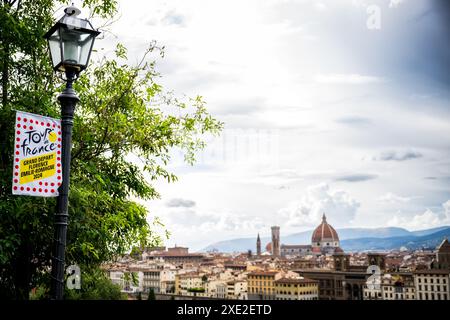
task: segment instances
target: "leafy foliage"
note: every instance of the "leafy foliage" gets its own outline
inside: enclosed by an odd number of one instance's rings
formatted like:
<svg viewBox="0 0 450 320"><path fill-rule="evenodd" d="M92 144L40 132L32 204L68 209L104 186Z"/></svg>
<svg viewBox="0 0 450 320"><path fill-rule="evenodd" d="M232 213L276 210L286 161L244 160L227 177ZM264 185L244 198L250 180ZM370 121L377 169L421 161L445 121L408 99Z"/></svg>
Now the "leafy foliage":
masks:
<svg viewBox="0 0 450 320"><path fill-rule="evenodd" d="M148 299L146 300L156 300L156 296L153 288L150 288L148 295Z"/></svg>
<svg viewBox="0 0 450 320"><path fill-rule="evenodd" d="M99 269L89 270L89 272L82 272L81 279L82 279L81 288L77 290L76 289L70 290L66 289L65 294L65 299L72 300L86 299L89 300L124 300L127 298L126 294L122 293L120 286L112 283L111 281L103 271Z"/></svg>
<svg viewBox="0 0 450 320"><path fill-rule="evenodd" d="M148 220L149 212L136 199L150 200L160 197L150 182L162 178L171 183L178 178L167 170L173 148L184 150L186 161L192 164L195 160L195 153L204 147L204 135L220 133L222 124L208 114L202 97L180 100L157 84L159 76L155 69L155 62L150 57L164 54L164 49L151 42L141 62L133 66L127 64L127 49L121 45L117 46L115 59L95 60L74 84L82 102L77 107L74 123L69 211L70 220L67 241L66 264L79 264L86 279L82 282L93 290L80 294L68 293L68 298L95 298L105 294L109 296L113 291L101 276L97 280L106 289L96 289L94 276L103 262L113 260L134 247L155 246L161 242L162 236L154 232L154 225L162 225L153 213L153 222ZM28 299L31 287L48 286L53 233L53 217L56 200L52 198L25 197L11 196L12 157L15 109L59 118L59 108L55 93L60 92L63 83L53 74L43 35L53 23L53 9L66 1L38 0L6 1L0 2L0 68L1 72L0 143L0 298ZM90 9L92 15L111 18L116 10L116 0L86 0L82 4Z"/></svg>

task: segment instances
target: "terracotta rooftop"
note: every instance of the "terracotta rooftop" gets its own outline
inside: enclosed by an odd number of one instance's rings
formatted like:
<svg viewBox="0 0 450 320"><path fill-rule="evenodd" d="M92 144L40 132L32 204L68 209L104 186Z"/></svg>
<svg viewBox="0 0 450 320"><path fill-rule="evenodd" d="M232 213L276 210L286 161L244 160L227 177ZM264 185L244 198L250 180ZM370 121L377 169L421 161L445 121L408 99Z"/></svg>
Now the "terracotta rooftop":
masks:
<svg viewBox="0 0 450 320"><path fill-rule="evenodd" d="M329 240L330 241L339 241L338 235L334 228L330 225L327 223L325 214L323 214L322 222L314 231L312 237L312 241L313 243L318 242Z"/></svg>

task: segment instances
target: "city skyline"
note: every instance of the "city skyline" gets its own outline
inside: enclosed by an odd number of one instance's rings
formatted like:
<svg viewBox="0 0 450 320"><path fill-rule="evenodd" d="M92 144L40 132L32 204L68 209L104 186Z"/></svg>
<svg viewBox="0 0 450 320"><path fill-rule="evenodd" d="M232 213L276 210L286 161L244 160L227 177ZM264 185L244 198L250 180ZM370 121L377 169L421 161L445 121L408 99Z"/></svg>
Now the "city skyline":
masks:
<svg viewBox="0 0 450 320"><path fill-rule="evenodd" d="M120 2L120 17L106 38L97 42L102 55L119 40L129 47L130 61L138 60L143 49L153 39L166 47L165 58L158 61L162 84L180 94L203 96L212 114L226 124L220 138L212 139L193 167L183 164L181 155L174 151L174 161L169 167L180 177L177 183L156 182L162 200L144 202L150 212L149 220L158 215L172 235L167 244L183 243L197 249L215 239L222 240L253 235L271 225L279 225L288 233L305 230L317 223L325 210L336 227L377 227L394 226L415 230L450 224L449 120L449 53L443 1L258 1L209 3L204 1L137 2L132 7ZM380 8L380 29L369 29L369 4Z"/></svg>
<svg viewBox="0 0 450 320"><path fill-rule="evenodd" d="M291 313L312 300L401 300L450 301L450 9L449 0L187 0L75 0L68 3L58 0L5 0L0 3L0 180L0 299L19 311L36 311L16 305L44 307L93 301L174 300L169 303L137 302L146 315L156 304L166 317L263 316L279 319L281 310ZM129 316L123 302L112 304Z"/></svg>

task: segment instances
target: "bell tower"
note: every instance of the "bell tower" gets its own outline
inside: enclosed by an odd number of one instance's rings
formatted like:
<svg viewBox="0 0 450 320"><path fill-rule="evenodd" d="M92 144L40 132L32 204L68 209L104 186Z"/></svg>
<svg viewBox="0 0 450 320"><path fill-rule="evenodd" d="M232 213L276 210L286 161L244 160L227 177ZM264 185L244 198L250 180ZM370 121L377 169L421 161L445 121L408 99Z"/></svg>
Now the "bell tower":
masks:
<svg viewBox="0 0 450 320"><path fill-rule="evenodd" d="M280 227L278 226L273 226L271 227L272 233L272 255L276 257L280 256Z"/></svg>
<svg viewBox="0 0 450 320"><path fill-rule="evenodd" d="M256 244L256 250L257 256L260 256L261 254L261 242L260 237L258 232Z"/></svg>

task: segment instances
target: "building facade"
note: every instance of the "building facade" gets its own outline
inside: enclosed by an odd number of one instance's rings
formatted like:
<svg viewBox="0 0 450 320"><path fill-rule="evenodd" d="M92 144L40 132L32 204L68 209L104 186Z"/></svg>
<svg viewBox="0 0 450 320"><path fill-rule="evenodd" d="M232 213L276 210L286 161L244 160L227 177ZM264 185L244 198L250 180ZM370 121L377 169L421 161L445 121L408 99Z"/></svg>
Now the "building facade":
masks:
<svg viewBox="0 0 450 320"><path fill-rule="evenodd" d="M369 285L364 286L364 300L416 300L416 289L414 283L414 277L412 273L408 272L402 272L398 273L387 273L381 276L381 281L379 285L375 287L367 286Z"/></svg>
<svg viewBox="0 0 450 320"><path fill-rule="evenodd" d="M432 263L432 268L435 269L450 270L450 244L447 238L445 238L437 248L436 259Z"/></svg>
<svg viewBox="0 0 450 320"><path fill-rule="evenodd" d="M449 286L450 280L450 271L441 269L430 269L428 270L416 270L414 273L414 283L416 290L416 296L418 300L450 300L450 290Z"/></svg>
<svg viewBox="0 0 450 320"><path fill-rule="evenodd" d="M312 253L312 246L310 245L283 245L285 244L281 245L281 256L302 256L311 255Z"/></svg>
<svg viewBox="0 0 450 320"><path fill-rule="evenodd" d="M157 264L155 265L151 265L141 270L142 274L143 283L142 287L144 292L150 292L151 289L155 293L161 293L161 272L164 268L164 266L162 265Z"/></svg>
<svg viewBox="0 0 450 320"><path fill-rule="evenodd" d="M281 278L274 281L275 299L278 300L318 300L319 295L318 282L314 280L303 278L294 279L290 278Z"/></svg>
<svg viewBox="0 0 450 320"><path fill-rule="evenodd" d="M248 299L253 300L273 300L275 297L275 292L274 281L281 278L281 273L276 271L252 271L247 276Z"/></svg>
<svg viewBox="0 0 450 320"><path fill-rule="evenodd" d="M248 299L247 290L248 289L247 285L247 281L239 280L233 280L227 282L227 296L226 294L227 299L240 300L246 300Z"/></svg>
<svg viewBox="0 0 450 320"><path fill-rule="evenodd" d="M176 265L182 265L186 263L199 263L203 262L205 258L203 254L195 253L189 253L188 248L184 247L173 247L166 250L160 250L152 252L146 255L146 259L152 261L161 261L169 263Z"/></svg>
<svg viewBox="0 0 450 320"><path fill-rule="evenodd" d="M226 299L227 297L227 289L228 287L226 283L225 282L221 282L216 284L216 297L220 299Z"/></svg>
<svg viewBox="0 0 450 320"><path fill-rule="evenodd" d="M340 253L333 254L334 270L318 269L314 269L296 270L297 273L304 277L318 281L319 291L319 300L364 300L364 289L367 284L367 279L371 275L367 273L368 265L355 266L350 264L350 257L348 254ZM378 263L381 271L383 271L384 261L384 255L380 254L369 254L368 257L369 261Z"/></svg>
<svg viewBox="0 0 450 320"><path fill-rule="evenodd" d="M175 295L194 295L192 290L200 289L204 289L204 282L201 275L197 273L188 273L184 274L177 274L175 277ZM200 294L197 295L202 295L201 292L195 292Z"/></svg>

